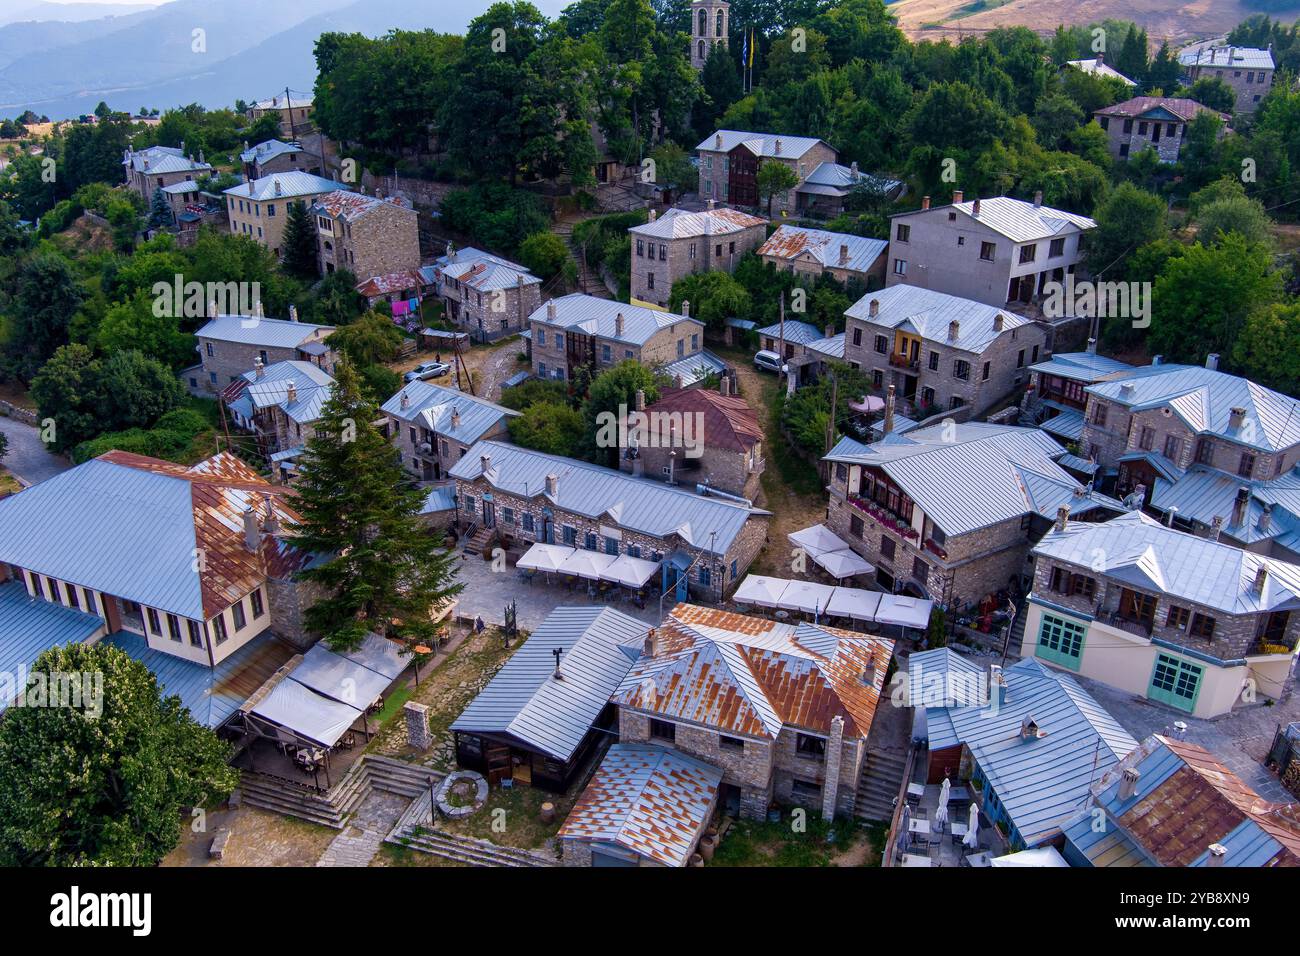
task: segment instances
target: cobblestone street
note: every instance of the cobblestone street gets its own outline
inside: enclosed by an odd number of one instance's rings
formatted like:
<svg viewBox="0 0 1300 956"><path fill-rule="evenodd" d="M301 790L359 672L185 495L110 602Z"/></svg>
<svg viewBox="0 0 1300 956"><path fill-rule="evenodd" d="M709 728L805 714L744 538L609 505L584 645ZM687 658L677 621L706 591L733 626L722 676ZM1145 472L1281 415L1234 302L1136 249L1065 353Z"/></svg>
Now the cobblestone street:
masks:
<svg viewBox="0 0 1300 956"><path fill-rule="evenodd" d="M373 789L358 808L349 824L330 844L317 862L316 866L339 866L362 867L368 866L386 837L410 802L408 798Z"/></svg>

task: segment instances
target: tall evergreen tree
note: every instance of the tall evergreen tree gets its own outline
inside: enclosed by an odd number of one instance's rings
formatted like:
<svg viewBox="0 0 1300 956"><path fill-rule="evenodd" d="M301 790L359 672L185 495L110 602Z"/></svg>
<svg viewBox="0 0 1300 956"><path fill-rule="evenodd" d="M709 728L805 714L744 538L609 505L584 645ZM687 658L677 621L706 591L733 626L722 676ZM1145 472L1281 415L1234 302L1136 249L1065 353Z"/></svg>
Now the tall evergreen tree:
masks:
<svg viewBox="0 0 1300 956"><path fill-rule="evenodd" d="M320 585L324 595L306 611L306 625L337 650L356 648L368 632L393 635L410 644L429 641L436 630L428 612L439 602L464 588L455 581L456 559L418 520L427 494L405 476L396 450L372 424L378 415L376 407L363 397L357 372L345 360L336 369L336 385L316 425L315 436L307 442L295 506L303 519L293 528L299 545L326 558L300 574L306 580Z"/></svg>
<svg viewBox="0 0 1300 956"><path fill-rule="evenodd" d="M300 201L289 203L283 238L283 267L289 274L303 278L314 278L318 276L317 250L315 233L306 204Z"/></svg>
<svg viewBox="0 0 1300 956"><path fill-rule="evenodd" d="M175 225L175 219L170 204L162 191L161 187L157 187L154 191L151 201L149 224L154 227L163 228L169 228Z"/></svg>

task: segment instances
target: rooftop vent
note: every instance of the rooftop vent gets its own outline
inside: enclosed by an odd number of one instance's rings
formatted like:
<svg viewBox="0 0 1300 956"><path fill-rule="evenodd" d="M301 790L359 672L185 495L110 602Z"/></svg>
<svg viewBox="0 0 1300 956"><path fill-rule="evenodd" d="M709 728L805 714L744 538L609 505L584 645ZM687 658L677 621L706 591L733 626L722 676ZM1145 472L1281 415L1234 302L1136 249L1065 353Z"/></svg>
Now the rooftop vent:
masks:
<svg viewBox="0 0 1300 956"><path fill-rule="evenodd" d="M1121 777L1118 795L1120 800L1127 800L1132 798L1136 792L1140 777L1140 771L1134 767L1128 767L1123 770Z"/></svg>

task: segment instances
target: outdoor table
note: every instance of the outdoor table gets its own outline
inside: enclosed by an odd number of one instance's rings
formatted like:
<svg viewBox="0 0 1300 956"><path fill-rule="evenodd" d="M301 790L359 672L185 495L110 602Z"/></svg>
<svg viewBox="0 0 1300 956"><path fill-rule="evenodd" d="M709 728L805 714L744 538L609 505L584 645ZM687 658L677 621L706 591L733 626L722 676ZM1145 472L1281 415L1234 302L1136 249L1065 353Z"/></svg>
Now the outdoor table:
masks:
<svg viewBox="0 0 1300 956"><path fill-rule="evenodd" d="M968 855L963 858L963 865L974 867L991 867L992 854L986 851Z"/></svg>
<svg viewBox="0 0 1300 956"><path fill-rule="evenodd" d="M968 825L962 822L954 821L950 823L950 832L954 843L960 843L968 831Z"/></svg>
<svg viewBox="0 0 1300 956"><path fill-rule="evenodd" d="M919 783L909 783L907 789L907 796L909 800L919 800L924 796L925 786Z"/></svg>
<svg viewBox="0 0 1300 956"><path fill-rule="evenodd" d="M963 785L953 786L949 796L950 803L958 803L969 804L972 798L969 788Z"/></svg>
<svg viewBox="0 0 1300 956"><path fill-rule="evenodd" d="M915 854L905 854L903 860L902 867L933 867L933 862L929 857Z"/></svg>
<svg viewBox="0 0 1300 956"><path fill-rule="evenodd" d="M908 827L910 836L929 836L931 832L931 828L930 821L925 819L911 818Z"/></svg>

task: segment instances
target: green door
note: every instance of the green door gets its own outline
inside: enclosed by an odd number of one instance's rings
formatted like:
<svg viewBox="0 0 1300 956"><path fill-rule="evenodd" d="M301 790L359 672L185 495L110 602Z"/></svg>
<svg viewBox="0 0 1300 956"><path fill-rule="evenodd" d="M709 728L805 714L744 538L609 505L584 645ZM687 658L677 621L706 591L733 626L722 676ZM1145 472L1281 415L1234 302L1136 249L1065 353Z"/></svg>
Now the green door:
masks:
<svg viewBox="0 0 1300 956"><path fill-rule="evenodd" d="M1148 698L1188 712L1194 711L1201 686L1204 668L1200 666L1167 654L1158 653L1148 692Z"/></svg>

